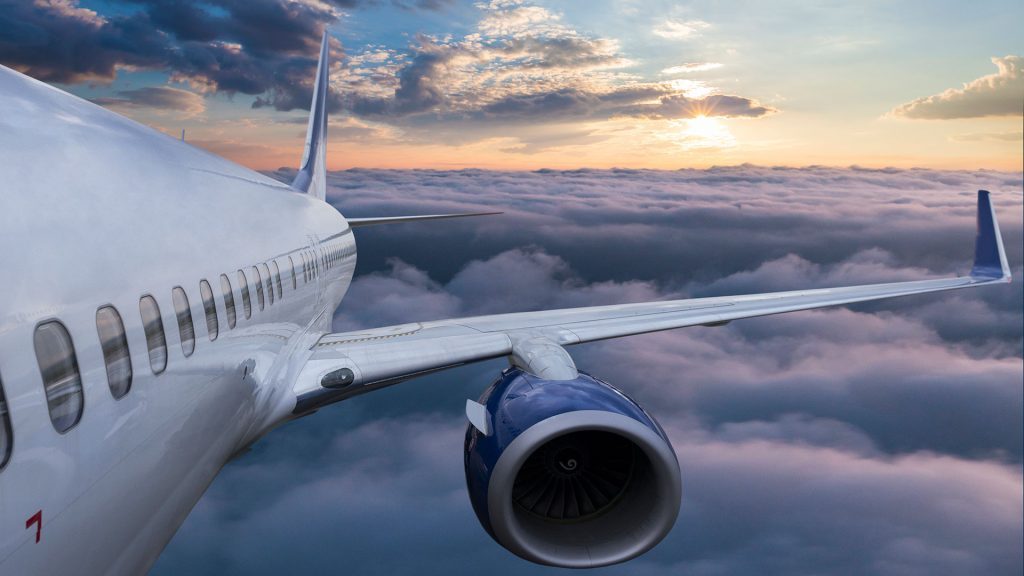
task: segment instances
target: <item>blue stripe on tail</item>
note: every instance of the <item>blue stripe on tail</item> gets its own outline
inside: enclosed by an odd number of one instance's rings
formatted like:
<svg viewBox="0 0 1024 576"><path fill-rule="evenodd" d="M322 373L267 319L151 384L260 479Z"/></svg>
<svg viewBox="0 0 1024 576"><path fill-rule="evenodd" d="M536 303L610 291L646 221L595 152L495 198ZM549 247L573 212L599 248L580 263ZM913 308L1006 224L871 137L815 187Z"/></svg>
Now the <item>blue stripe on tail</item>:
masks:
<svg viewBox="0 0 1024 576"><path fill-rule="evenodd" d="M990 200L990 192L981 189L978 193L977 214L977 233L974 264L971 273L971 277L982 278L1002 278L1008 275L1008 270L1005 270L999 236Z"/></svg>
<svg viewBox="0 0 1024 576"><path fill-rule="evenodd" d="M327 95L329 88L329 37L325 28L322 39L311 107L304 153L300 168L291 186L298 191L307 193L322 200L326 198L326 143L327 121Z"/></svg>

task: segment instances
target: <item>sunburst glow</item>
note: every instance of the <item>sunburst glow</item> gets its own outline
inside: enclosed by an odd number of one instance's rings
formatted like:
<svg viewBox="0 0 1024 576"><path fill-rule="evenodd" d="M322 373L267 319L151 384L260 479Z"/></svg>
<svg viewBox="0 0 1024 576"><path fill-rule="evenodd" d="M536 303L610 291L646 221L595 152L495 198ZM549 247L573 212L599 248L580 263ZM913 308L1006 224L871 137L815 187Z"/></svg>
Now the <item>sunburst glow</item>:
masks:
<svg viewBox="0 0 1024 576"><path fill-rule="evenodd" d="M667 139L686 150L703 149L730 148L736 145L736 139L724 124L718 119L702 115L693 118L669 122L669 128L666 132Z"/></svg>

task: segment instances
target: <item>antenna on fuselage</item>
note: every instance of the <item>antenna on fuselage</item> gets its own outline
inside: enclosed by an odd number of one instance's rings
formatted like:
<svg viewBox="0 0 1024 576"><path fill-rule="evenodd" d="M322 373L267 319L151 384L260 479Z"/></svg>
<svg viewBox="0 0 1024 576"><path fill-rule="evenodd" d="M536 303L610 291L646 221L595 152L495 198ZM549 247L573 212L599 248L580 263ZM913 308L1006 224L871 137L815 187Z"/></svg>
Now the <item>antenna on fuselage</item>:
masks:
<svg viewBox="0 0 1024 576"><path fill-rule="evenodd" d="M185 142L185 131L184 127L181 131L181 141L184 142Z"/></svg>

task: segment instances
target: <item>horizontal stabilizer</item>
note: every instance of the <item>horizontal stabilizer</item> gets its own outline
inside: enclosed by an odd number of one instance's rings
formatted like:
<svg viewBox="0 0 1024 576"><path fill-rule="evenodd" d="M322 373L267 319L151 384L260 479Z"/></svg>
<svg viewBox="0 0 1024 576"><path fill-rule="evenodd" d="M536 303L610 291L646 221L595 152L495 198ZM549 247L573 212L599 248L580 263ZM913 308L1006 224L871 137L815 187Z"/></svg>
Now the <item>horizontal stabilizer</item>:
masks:
<svg viewBox="0 0 1024 576"><path fill-rule="evenodd" d="M502 214L502 212L481 212L477 213L465 213L449 214L429 215L407 216L368 218L351 218L347 220L351 228L383 224L390 224L432 220L448 219L468 217L494 215Z"/></svg>

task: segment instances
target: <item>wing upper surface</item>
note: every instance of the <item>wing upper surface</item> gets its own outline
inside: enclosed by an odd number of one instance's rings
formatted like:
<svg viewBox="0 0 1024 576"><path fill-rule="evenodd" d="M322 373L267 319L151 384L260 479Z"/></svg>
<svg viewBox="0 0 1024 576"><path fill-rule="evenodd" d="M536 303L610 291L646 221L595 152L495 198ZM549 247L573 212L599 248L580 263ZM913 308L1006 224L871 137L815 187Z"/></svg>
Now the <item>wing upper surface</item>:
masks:
<svg viewBox="0 0 1024 576"><path fill-rule="evenodd" d="M1009 282L1010 275L998 226L986 191L978 194L978 236L974 266L969 276L844 287L589 307L481 316L400 325L353 332L326 334L315 344L303 378L297 383L298 411L306 411L317 406L436 370L512 354L518 341L541 339L561 346L698 325L716 325L735 320L917 294ZM325 375L338 370L352 371L344 388L325 388L321 384Z"/></svg>

